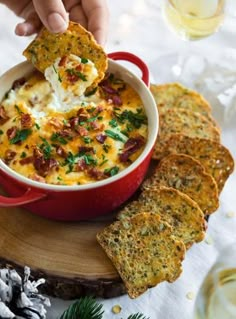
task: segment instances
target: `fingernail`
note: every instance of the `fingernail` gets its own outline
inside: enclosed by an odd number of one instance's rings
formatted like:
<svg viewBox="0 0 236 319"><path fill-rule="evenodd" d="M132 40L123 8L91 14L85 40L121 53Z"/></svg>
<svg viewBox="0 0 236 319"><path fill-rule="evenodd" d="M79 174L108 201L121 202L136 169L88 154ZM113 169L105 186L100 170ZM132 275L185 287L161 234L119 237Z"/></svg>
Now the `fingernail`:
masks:
<svg viewBox="0 0 236 319"><path fill-rule="evenodd" d="M68 26L68 22L64 20L62 16L58 13L54 12L54 13L49 14L48 19L48 24L51 31L55 33L59 33L64 31L66 30Z"/></svg>

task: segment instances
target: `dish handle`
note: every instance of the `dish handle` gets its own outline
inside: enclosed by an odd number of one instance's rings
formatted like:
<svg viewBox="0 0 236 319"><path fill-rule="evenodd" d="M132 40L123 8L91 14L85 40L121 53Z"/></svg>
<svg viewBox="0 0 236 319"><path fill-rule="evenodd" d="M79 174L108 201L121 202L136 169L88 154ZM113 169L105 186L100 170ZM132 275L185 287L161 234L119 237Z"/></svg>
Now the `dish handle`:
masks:
<svg viewBox="0 0 236 319"><path fill-rule="evenodd" d="M24 205L33 202L37 201L47 196L47 194L28 188L22 195L15 197L9 197L2 195L0 195L0 207L14 207ZM0 184L4 186L6 184L4 181L4 177L0 175Z"/></svg>
<svg viewBox="0 0 236 319"><path fill-rule="evenodd" d="M113 52L108 54L108 57L112 59L113 60L122 60L130 62L134 64L141 70L142 74L142 79L145 84L149 87L149 70L147 66L144 61L137 56L131 53L122 51L116 51L118 52Z"/></svg>

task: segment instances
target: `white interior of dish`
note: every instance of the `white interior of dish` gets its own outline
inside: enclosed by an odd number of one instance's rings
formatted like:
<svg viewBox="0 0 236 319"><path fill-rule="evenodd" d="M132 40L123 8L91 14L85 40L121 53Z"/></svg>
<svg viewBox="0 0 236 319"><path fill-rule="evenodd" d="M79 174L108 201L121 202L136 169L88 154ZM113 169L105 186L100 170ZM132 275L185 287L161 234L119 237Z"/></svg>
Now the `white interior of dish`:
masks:
<svg viewBox="0 0 236 319"><path fill-rule="evenodd" d="M115 74L133 87L139 94L142 100L148 119L148 138L147 143L141 155L130 166L114 176L97 182L81 185L68 186L47 184L41 183L30 179L21 175L14 171L1 160L0 161L0 170L4 171L13 178L29 186L35 187L47 190L61 191L82 190L96 188L109 184L124 177L132 171L143 162L150 152L153 147L157 136L159 124L159 119L156 104L152 95L147 87L141 79L126 68L113 60L109 59L109 64L108 71ZM33 66L28 62L22 62L5 73L0 79L0 100L2 100L6 92L11 88L14 81L18 79L26 76L33 71Z"/></svg>

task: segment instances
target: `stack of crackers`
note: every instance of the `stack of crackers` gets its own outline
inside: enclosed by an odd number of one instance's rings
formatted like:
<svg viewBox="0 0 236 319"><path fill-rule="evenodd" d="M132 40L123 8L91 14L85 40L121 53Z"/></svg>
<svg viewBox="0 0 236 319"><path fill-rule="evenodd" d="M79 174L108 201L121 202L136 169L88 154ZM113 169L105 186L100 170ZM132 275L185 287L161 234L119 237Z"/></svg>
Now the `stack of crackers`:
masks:
<svg viewBox="0 0 236 319"><path fill-rule="evenodd" d="M154 172L144 182L141 187L141 192L136 200L129 202L118 212L117 221L107 227L97 235L97 239L118 271L124 283L131 298L136 298L150 287L154 286L163 281L173 282L180 276L182 269L181 263L185 255L185 251L195 243L202 241L205 235L207 216L215 212L219 205L219 196L227 179L234 169L234 161L229 151L220 143L220 129L212 117L210 104L199 94L177 83L171 83L163 85L151 85L151 90L157 105L160 117L159 135L156 142L153 154Z"/></svg>

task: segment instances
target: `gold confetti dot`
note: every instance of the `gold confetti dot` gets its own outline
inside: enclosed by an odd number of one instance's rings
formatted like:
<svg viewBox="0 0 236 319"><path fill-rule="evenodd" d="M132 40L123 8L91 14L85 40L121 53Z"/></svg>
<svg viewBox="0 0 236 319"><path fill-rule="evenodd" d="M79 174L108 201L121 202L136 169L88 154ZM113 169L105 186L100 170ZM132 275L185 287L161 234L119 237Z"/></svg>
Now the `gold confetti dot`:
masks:
<svg viewBox="0 0 236 319"><path fill-rule="evenodd" d="M191 291L186 294L186 298L190 300L193 300L195 296L195 293Z"/></svg>
<svg viewBox="0 0 236 319"><path fill-rule="evenodd" d="M114 305L112 308L112 312L115 314L119 314L120 313L122 308L121 307L120 305Z"/></svg>
<svg viewBox="0 0 236 319"><path fill-rule="evenodd" d="M213 239L209 234L205 239L205 243L209 245L212 245L214 243Z"/></svg>
<svg viewBox="0 0 236 319"><path fill-rule="evenodd" d="M226 216L226 217L231 218L236 217L236 213L232 211L231 211L227 213Z"/></svg>

